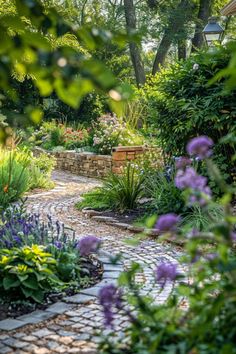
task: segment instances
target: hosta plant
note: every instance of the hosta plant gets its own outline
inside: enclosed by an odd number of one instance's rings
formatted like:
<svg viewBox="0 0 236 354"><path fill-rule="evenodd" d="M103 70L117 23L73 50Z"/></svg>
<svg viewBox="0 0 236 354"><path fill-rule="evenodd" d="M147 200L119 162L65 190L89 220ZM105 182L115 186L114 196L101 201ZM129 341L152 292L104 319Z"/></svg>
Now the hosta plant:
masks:
<svg viewBox="0 0 236 354"><path fill-rule="evenodd" d="M1 297L4 297L8 299L15 299L19 298L24 299L30 299L38 302L42 302L44 297L44 293L62 284L55 273L57 262L50 253L46 252L45 247L37 245L32 245L31 247L27 246L20 248L0 249L0 289Z"/></svg>

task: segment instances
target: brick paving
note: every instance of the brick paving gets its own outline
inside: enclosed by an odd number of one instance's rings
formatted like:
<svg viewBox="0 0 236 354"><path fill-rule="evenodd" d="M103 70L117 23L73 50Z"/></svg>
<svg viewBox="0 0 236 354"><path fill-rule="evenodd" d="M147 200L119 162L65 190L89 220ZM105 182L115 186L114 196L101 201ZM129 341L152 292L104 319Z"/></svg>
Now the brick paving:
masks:
<svg viewBox="0 0 236 354"><path fill-rule="evenodd" d="M139 262L144 270L137 274L136 281L140 284L142 292L151 296L156 303L162 303L166 300L172 289L170 285L161 290L155 282L153 272L159 262L165 261L177 262L182 253L181 249L171 244L165 243L157 243L151 239L145 239L136 246L132 246L124 241L136 236L130 232L88 218L74 207L75 203L79 201L82 193L100 185L99 181L73 175L65 172L55 171L53 176L56 186L52 191L37 191L28 197L28 211L40 213L43 218L49 213L54 220L59 220L66 225L74 229L78 238L91 234L102 238L102 249L111 254L121 254L124 269L128 269L132 261ZM34 324L29 324L16 330L8 331L0 331L0 353L17 353L21 354L28 353L40 354L55 353L97 353L96 348L99 341L99 332L103 327L103 318L100 307L93 293L96 289L90 293L88 288L87 295L87 300L82 303L76 302L66 311L62 314L55 314L54 318ZM115 319L115 329L118 336L125 336L124 330L127 325L127 320L121 313L117 313ZM104 264L105 271L110 271L111 277L116 279L117 269L108 264ZM104 329L103 334L109 333L108 329ZM108 283L110 279L104 279L102 282ZM179 271L183 270L179 264Z"/></svg>

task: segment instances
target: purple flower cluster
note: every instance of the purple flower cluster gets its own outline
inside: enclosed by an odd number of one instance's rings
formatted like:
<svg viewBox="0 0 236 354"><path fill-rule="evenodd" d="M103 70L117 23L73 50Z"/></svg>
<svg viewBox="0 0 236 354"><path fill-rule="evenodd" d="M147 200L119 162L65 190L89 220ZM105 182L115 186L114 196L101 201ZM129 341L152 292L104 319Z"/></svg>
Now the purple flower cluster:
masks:
<svg viewBox="0 0 236 354"><path fill-rule="evenodd" d="M211 190L207 184L207 178L198 174L192 167L188 167L184 170L180 169L179 171L178 169L175 179L175 184L178 188L183 190L184 189L191 188L194 193L190 196L189 201L191 203L199 202L201 205L205 205L207 198L208 200L211 196Z"/></svg>
<svg viewBox="0 0 236 354"><path fill-rule="evenodd" d="M177 269L177 265L172 263L162 263L157 267L156 272L156 279L162 288L164 288L167 283L168 282L172 282L177 278L178 274Z"/></svg>
<svg viewBox="0 0 236 354"><path fill-rule="evenodd" d="M30 245L34 243L47 246L48 245L54 245L57 249L62 249L63 245L70 242L67 234L65 230L64 224L60 224L57 220L54 224L50 215L47 216L47 223L42 222L40 219L40 215L35 213L31 214L26 213L24 206L24 204L7 208L0 216L0 247L11 248L17 246L26 245Z"/></svg>
<svg viewBox="0 0 236 354"><path fill-rule="evenodd" d="M202 160L211 156L212 154L213 140L206 136L201 136L191 139L187 145L187 151L190 156L196 156L200 159Z"/></svg>
<svg viewBox="0 0 236 354"><path fill-rule="evenodd" d="M86 256L92 253L95 253L99 249L101 242L97 237L93 236L87 236L78 241L76 248L78 248L81 256Z"/></svg>
<svg viewBox="0 0 236 354"><path fill-rule="evenodd" d="M190 166L192 162L190 158L186 157L182 156L184 157L179 157L175 159L175 164L177 169L183 169L183 170L188 166Z"/></svg>
<svg viewBox="0 0 236 354"><path fill-rule="evenodd" d="M177 215L173 213L168 213L170 214L161 215L158 219L155 227L160 233L171 232L175 232L177 229L177 225L180 220L180 217Z"/></svg>
<svg viewBox="0 0 236 354"><path fill-rule="evenodd" d="M0 247L13 248L11 247L22 245L20 244L26 243L29 237L39 226L39 214L34 214L28 215L23 212L20 207L14 207L7 210L1 214L0 218L1 222L0 231Z"/></svg>
<svg viewBox="0 0 236 354"><path fill-rule="evenodd" d="M111 327L114 319L113 308L115 308L119 310L122 309L123 302L122 297L122 293L121 289L119 289L112 284L105 286L100 290L99 295L99 302L100 304L103 308L104 317L106 326Z"/></svg>

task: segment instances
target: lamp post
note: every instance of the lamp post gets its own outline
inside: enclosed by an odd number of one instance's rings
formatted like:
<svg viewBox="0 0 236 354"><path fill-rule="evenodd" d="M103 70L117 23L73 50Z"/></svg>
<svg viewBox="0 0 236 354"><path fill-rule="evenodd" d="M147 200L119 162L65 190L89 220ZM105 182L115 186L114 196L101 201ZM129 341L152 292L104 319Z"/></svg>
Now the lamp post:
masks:
<svg viewBox="0 0 236 354"><path fill-rule="evenodd" d="M221 43L223 36L224 30L217 21L217 17L210 17L207 24L202 32L206 43L207 43L208 47L211 47L214 43L215 42Z"/></svg>

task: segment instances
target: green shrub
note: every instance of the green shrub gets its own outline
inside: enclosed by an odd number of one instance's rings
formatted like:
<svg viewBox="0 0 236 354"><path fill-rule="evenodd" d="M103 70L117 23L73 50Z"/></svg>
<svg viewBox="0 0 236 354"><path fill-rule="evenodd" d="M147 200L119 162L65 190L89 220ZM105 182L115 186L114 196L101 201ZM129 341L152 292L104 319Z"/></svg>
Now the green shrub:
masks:
<svg viewBox="0 0 236 354"><path fill-rule="evenodd" d="M157 213L159 215L172 212L178 213L182 213L185 208L185 203L184 198L181 191L175 186L173 177L167 177L163 171L157 171L156 173L152 173L146 177L145 182L145 187L146 195L152 199L150 203L150 208L155 210Z"/></svg>
<svg viewBox="0 0 236 354"><path fill-rule="evenodd" d="M119 118L115 115L107 114L98 118L98 120L94 123L92 132L93 138L92 142L94 149L97 153L110 155L113 147L120 145L126 146L139 145L143 145L145 141L143 136L139 132L128 125L122 118Z"/></svg>
<svg viewBox="0 0 236 354"><path fill-rule="evenodd" d="M32 245L32 247L26 246L22 248L0 249L0 290L1 296L5 296L8 300L17 298L26 299L32 299L37 302L42 302L45 292L58 286L60 283L59 279L55 276L56 261L50 253L45 252L45 247L37 245Z"/></svg>
<svg viewBox="0 0 236 354"><path fill-rule="evenodd" d="M29 155L21 152L17 150L11 151L4 150L0 150L0 207L4 207L20 198L29 188L29 174L28 167L30 162Z"/></svg>
<svg viewBox="0 0 236 354"><path fill-rule="evenodd" d="M180 156L185 153L185 146L188 140L194 136L199 135L206 135L212 138L216 144L214 150L215 154L215 158L225 176L235 168L231 158L236 152L235 145L220 141L222 137L229 133L236 135L236 122L235 117L236 111L235 107L236 91L225 94L224 89L224 80L220 79L210 86L209 81L223 68L227 65L229 58L227 50L223 50L217 54L217 51L213 56L203 52L191 56L188 60L171 65L149 80L145 87L140 92L140 97L143 97L147 108L147 117L158 129L158 136L162 144L163 149L167 156Z"/></svg>
<svg viewBox="0 0 236 354"><path fill-rule="evenodd" d="M56 163L55 158L45 153L46 154L41 154L37 157L32 157L31 162L29 168L30 172L29 183L29 187L30 189L39 188L43 188L48 189L53 188L54 184L51 179L51 175L52 171L55 166Z"/></svg>

